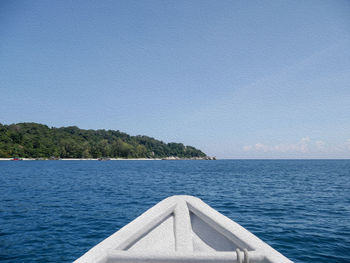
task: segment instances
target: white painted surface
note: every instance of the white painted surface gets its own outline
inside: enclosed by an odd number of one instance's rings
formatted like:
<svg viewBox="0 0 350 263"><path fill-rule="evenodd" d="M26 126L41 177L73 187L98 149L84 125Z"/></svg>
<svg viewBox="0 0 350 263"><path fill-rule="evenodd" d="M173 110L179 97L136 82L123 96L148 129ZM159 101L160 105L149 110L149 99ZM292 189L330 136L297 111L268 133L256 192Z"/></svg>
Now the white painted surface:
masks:
<svg viewBox="0 0 350 263"><path fill-rule="evenodd" d="M237 248L241 250L247 249L249 257L251 263L257 262L268 263L292 263L285 257L238 224L216 211L199 199L191 196L173 196L163 200L130 223L91 249L81 257L74 262L79 263L115 263L160 262L164 263L191 262L212 263L227 262L237 262L237 253L244 259L243 252L236 252Z"/></svg>

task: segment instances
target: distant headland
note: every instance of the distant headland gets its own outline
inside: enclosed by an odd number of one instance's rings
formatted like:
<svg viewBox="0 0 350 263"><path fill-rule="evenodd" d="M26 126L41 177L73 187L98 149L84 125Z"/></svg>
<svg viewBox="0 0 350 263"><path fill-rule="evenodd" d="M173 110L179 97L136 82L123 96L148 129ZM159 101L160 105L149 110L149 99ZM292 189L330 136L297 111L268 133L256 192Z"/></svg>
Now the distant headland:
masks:
<svg viewBox="0 0 350 263"><path fill-rule="evenodd" d="M45 160L49 159L54 160L108 160L131 159L149 159L170 160L189 159L212 160L216 157L210 157L195 147L190 146L186 146L181 143L166 143L147 136L131 136L118 130L90 130L81 129L75 126L57 128L37 123L21 123L6 125L0 123L0 158L6 159L25 160Z"/></svg>

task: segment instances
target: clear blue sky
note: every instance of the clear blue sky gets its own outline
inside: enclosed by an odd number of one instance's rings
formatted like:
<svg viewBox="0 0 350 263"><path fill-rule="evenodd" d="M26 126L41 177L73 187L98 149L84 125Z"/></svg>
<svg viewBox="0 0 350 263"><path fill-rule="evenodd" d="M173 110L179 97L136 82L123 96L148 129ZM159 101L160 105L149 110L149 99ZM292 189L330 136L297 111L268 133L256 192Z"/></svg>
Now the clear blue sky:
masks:
<svg viewBox="0 0 350 263"><path fill-rule="evenodd" d="M133 135L144 134L169 142L174 141L197 147L209 154L224 158L350 158L350 1L334 1L170 1L6 1L0 2L0 122L7 124L21 122L37 122L57 127L75 125L82 128L102 129L118 129Z"/></svg>

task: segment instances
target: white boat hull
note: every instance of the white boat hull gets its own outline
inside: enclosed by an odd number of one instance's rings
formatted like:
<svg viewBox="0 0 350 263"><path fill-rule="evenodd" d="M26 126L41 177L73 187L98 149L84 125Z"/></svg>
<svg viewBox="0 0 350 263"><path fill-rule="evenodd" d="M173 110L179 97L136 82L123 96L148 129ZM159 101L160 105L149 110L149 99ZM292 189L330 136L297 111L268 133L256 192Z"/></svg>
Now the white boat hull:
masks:
<svg viewBox="0 0 350 263"><path fill-rule="evenodd" d="M291 261L241 226L218 212L199 199L191 196L173 196L163 200L130 223L91 249L81 257L74 262L79 263L112 263L116 262L121 263L175 263L181 262L221 263L231 262L291 263Z"/></svg>

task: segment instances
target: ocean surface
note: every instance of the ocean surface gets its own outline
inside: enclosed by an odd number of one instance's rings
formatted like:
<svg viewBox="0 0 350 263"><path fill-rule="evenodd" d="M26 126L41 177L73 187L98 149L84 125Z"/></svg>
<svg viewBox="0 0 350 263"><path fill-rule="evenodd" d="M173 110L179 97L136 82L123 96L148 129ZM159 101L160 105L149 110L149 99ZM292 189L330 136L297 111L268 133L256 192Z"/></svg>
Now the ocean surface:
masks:
<svg viewBox="0 0 350 263"><path fill-rule="evenodd" d="M18 161L0 161L0 262L71 262L158 202L171 195L184 194L197 196L214 208L243 226L286 256L296 262L324 263L350 262L350 160L220 160L216 161Z"/></svg>

